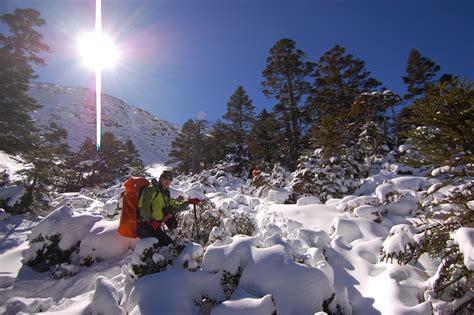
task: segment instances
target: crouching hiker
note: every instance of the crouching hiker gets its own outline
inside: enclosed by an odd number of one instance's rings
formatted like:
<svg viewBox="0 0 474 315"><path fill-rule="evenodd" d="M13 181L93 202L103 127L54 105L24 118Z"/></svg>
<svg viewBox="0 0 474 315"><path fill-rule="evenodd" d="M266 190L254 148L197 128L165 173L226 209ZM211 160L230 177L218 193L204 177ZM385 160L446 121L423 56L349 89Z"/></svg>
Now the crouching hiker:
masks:
<svg viewBox="0 0 474 315"><path fill-rule="evenodd" d="M173 180L173 175L171 171L165 169L162 173L158 181L152 179L152 185L144 188L138 201L138 217L136 233L139 238L156 237L159 241L159 246L165 246L170 244L174 241L167 235L163 229L164 224L171 230L176 228L178 224L174 213L185 210L189 204L197 204L201 201L197 198L192 198L184 202L180 202L170 197L170 187Z"/></svg>

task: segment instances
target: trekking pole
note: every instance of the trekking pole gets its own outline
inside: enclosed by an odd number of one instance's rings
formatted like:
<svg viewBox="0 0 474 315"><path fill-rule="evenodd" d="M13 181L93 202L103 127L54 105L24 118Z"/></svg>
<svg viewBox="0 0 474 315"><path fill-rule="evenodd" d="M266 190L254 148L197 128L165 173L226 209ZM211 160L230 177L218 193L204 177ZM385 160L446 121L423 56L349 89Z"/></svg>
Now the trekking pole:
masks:
<svg viewBox="0 0 474 315"><path fill-rule="evenodd" d="M199 230L198 221L196 205L197 204L193 204L194 216L195 225L196 231L196 239L199 244Z"/></svg>

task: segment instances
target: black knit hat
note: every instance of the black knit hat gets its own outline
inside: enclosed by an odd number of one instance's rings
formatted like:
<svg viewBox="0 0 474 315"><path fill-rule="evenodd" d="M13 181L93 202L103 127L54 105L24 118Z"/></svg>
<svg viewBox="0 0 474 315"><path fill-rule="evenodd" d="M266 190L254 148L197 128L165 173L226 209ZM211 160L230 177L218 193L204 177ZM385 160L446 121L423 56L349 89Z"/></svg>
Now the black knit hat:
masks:
<svg viewBox="0 0 474 315"><path fill-rule="evenodd" d="M171 180L173 180L173 175L172 171L168 170L164 170L160 176L160 179L163 178Z"/></svg>

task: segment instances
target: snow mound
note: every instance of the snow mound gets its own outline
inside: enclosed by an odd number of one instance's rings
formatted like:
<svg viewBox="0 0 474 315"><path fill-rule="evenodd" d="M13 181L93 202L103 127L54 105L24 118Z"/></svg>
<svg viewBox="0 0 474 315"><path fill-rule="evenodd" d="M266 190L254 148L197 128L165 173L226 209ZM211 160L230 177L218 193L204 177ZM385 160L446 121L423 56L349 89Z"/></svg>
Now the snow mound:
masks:
<svg viewBox="0 0 474 315"><path fill-rule="evenodd" d="M52 212L36 225L32 230L29 240L33 240L39 237L51 236L57 234L61 234L61 239L58 244L60 249L67 250L74 246L84 238L90 231L95 222L100 221L102 217L85 213L83 214L76 214L70 206L64 206Z"/></svg>
<svg viewBox="0 0 474 315"><path fill-rule="evenodd" d="M113 221L101 220L96 222L88 234L83 237L80 244L79 255L82 261L86 259L93 261L101 260L105 260L121 256L129 251L131 239L122 237L117 231L119 223L119 220Z"/></svg>
<svg viewBox="0 0 474 315"><path fill-rule="evenodd" d="M270 293L260 298L250 294L239 287L232 295L230 300L225 301L217 306L211 310L211 315L250 315L273 314L275 311L275 307Z"/></svg>
<svg viewBox="0 0 474 315"><path fill-rule="evenodd" d="M200 271L192 272L170 268L163 272L148 275L140 278L132 290L127 305L127 311L129 315L146 314L198 314L198 308L197 304L201 302L205 296L214 300L223 300L224 294L220 284L221 279L219 274L213 274Z"/></svg>
<svg viewBox="0 0 474 315"><path fill-rule="evenodd" d="M125 315L125 311L120 307L120 298L117 290L111 281L107 278L103 276L99 276L96 280L96 288L92 300L90 307L91 313L93 315Z"/></svg>
<svg viewBox="0 0 474 315"><path fill-rule="evenodd" d="M458 244L460 250L463 255L464 259L464 263L466 267L470 270L474 270L474 228L463 227L457 230L454 236L454 240L455 244Z"/></svg>
<svg viewBox="0 0 474 315"><path fill-rule="evenodd" d="M0 306L0 313L6 315L15 315L21 313L32 313L43 312L49 309L54 303L53 298L31 298L13 297L5 302L4 305Z"/></svg>
<svg viewBox="0 0 474 315"><path fill-rule="evenodd" d="M226 271L236 275L241 270L239 287L254 296L261 297L271 294L274 300L277 313L286 314L309 314L322 309L323 302L330 298L334 292L330 279L326 276L325 272L317 268L296 263L292 259L287 246L277 245L266 248L258 248L254 246L255 242L253 238L241 236L235 236L232 243L221 246L210 245L204 255L202 264L203 270L211 272L219 272Z"/></svg>
<svg viewBox="0 0 474 315"><path fill-rule="evenodd" d="M321 203L320 199L314 196L306 196L308 197L303 197L298 199L297 201L297 205L306 205L317 204L321 204Z"/></svg>
<svg viewBox="0 0 474 315"><path fill-rule="evenodd" d="M284 247L280 245L276 245L269 248L251 248L251 259L243 269L239 285L246 291L257 296L264 296L268 294L272 295L275 301L275 307L278 314L311 314L322 309L323 302L331 298L334 293L334 289L325 274L319 269L296 263L289 256Z"/></svg>

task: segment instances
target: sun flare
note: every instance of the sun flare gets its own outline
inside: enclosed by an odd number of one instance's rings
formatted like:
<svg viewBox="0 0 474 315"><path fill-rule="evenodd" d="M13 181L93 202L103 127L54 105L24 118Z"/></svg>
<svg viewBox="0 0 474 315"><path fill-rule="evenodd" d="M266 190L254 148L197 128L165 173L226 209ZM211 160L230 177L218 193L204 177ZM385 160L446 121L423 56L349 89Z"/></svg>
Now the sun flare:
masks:
<svg viewBox="0 0 474 315"><path fill-rule="evenodd" d="M97 70L108 69L113 67L117 62L119 58L119 51L111 39L107 35L100 33L94 32L92 33L82 35L79 40L79 50L84 65L92 69Z"/></svg>

